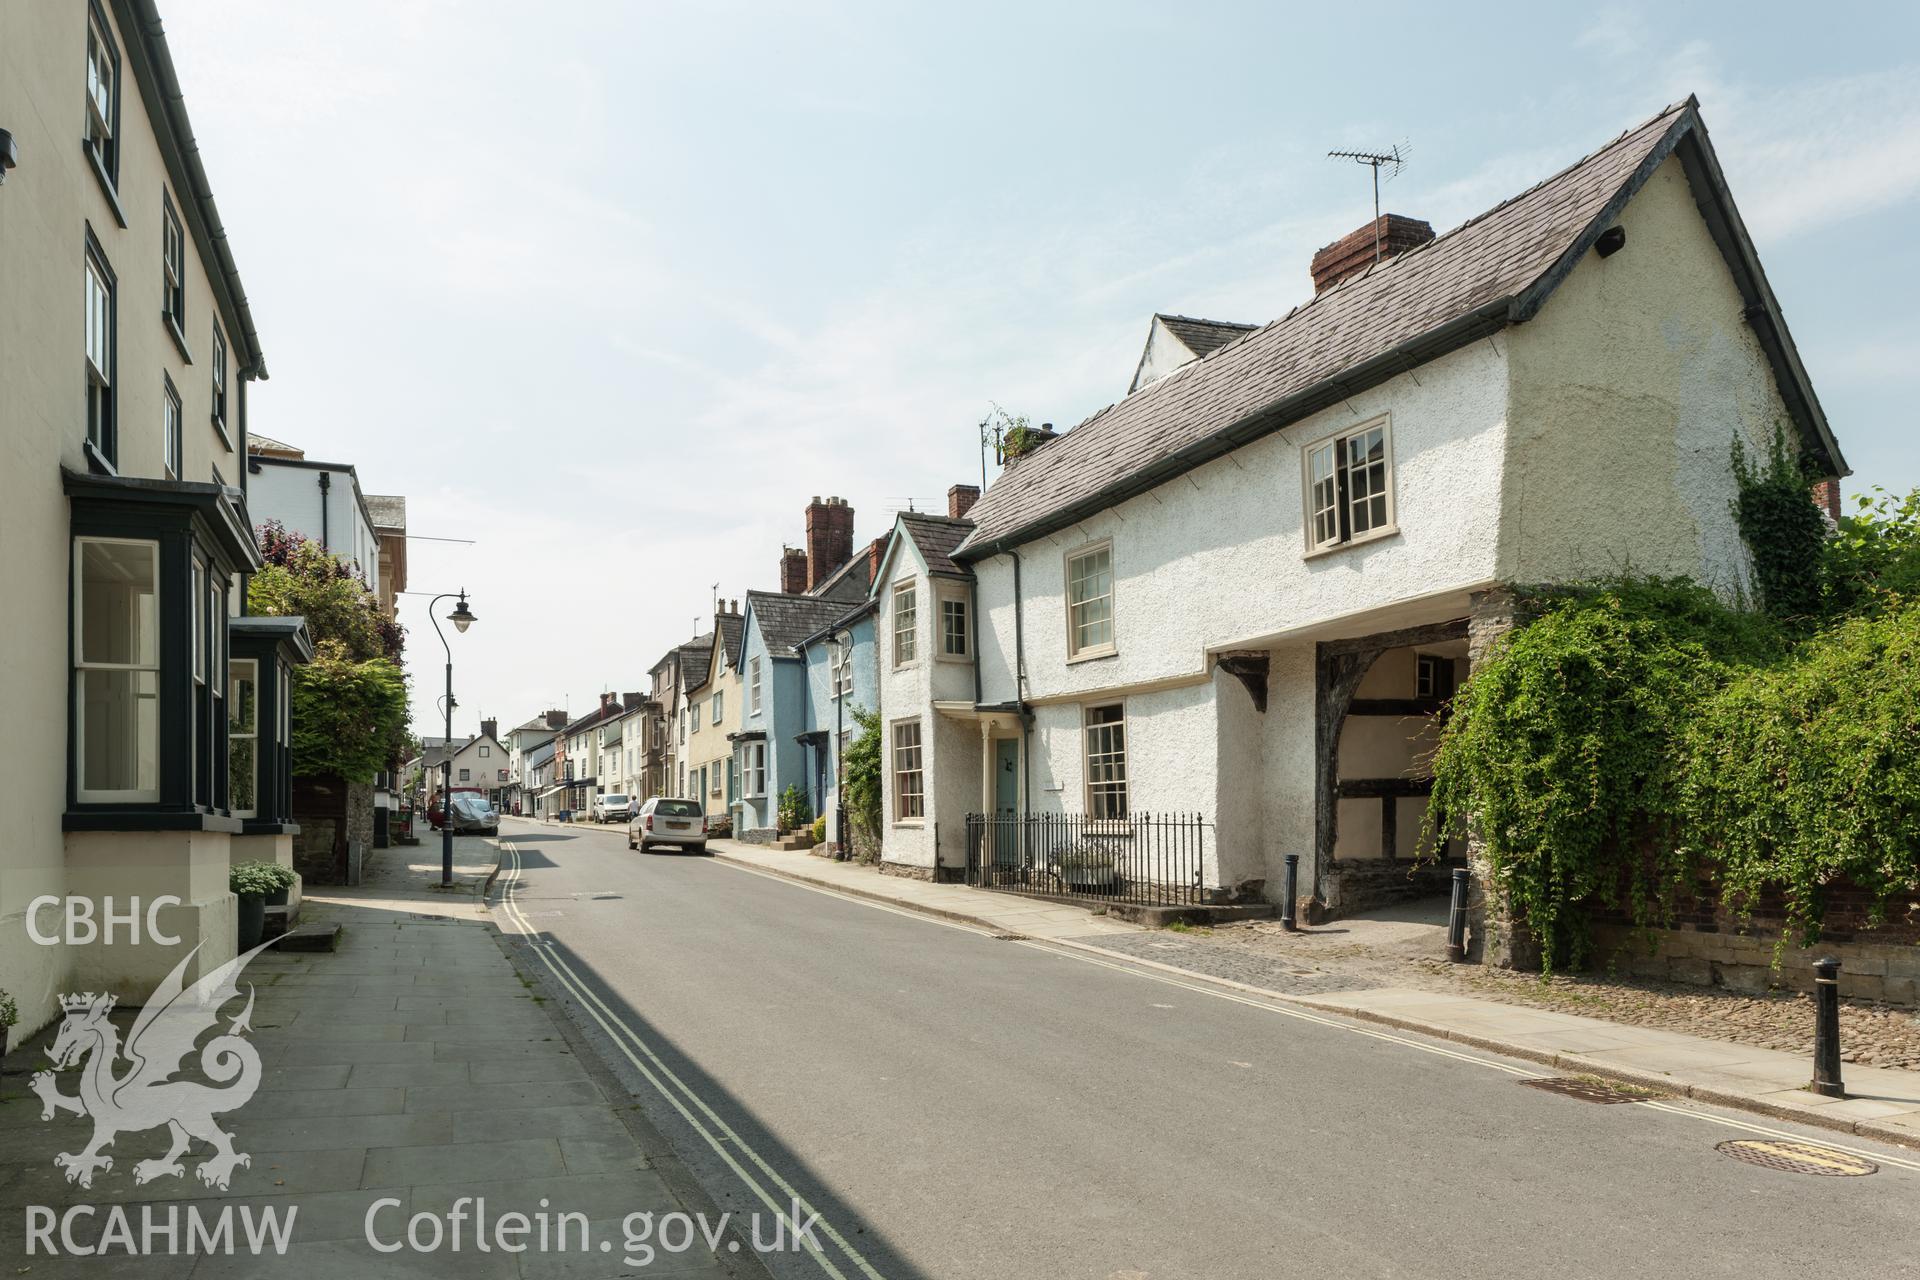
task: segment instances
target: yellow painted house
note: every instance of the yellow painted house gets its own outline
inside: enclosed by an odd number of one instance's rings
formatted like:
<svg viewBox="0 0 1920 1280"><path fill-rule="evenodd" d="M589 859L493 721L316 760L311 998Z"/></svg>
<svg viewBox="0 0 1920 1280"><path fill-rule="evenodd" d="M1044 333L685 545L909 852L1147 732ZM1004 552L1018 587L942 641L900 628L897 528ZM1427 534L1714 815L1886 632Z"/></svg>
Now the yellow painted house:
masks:
<svg viewBox="0 0 1920 1280"><path fill-rule="evenodd" d="M734 746L730 736L739 729L742 690L739 669L743 639L743 619L736 601L723 601L715 617L714 640L705 671L690 678L681 696L680 719L686 730L680 757L677 795L700 800L709 817L731 816L740 785Z"/></svg>

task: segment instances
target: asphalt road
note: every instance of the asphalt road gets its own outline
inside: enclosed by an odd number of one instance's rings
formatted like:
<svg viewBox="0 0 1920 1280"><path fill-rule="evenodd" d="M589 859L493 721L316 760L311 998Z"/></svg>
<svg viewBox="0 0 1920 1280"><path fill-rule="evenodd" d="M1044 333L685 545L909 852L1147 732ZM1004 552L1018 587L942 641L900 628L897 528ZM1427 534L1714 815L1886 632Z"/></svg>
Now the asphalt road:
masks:
<svg viewBox="0 0 1920 1280"><path fill-rule="evenodd" d="M778 1277L1044 1277L1151 1280L1175 1277L1920 1276L1920 1173L1888 1162L1870 1177L1813 1177L1742 1164L1715 1152L1745 1122L1831 1144L1839 1136L1687 1105L1687 1113L1579 1101L1520 1085L1533 1066L1156 978L1118 957L1106 964L857 902L695 856L629 853L620 829L566 829L509 821L501 833L514 849L499 890L502 926L553 970L568 1011L720 1207L743 1214L796 1193L821 1215L823 1251L771 1255ZM1918 1165L1913 1153L1846 1138L1850 1148Z"/></svg>

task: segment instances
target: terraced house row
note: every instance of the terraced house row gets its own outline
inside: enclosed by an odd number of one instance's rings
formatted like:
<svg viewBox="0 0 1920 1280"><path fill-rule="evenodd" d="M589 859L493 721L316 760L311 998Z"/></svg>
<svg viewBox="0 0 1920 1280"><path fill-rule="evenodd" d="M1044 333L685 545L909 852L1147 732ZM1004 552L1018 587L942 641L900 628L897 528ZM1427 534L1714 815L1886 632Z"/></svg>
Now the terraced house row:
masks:
<svg viewBox="0 0 1920 1280"><path fill-rule="evenodd" d="M1831 514L1846 467L1719 166L1696 100L1688 99L1635 126L1569 167L1445 234L1398 214L1367 224L1302 264L1312 297L1263 325L1157 315L1125 397L1068 431L1024 436L986 492L955 485L945 514L902 513L878 540L856 549L849 507L832 498L807 506L807 547L783 555L779 589L723 604L710 631L662 656L647 692L614 699L566 729L618 735L622 789L700 797L748 840L774 835L778 795L797 783L813 811L836 821L836 764L860 707L880 716L885 769L878 851L885 869L921 877L1043 881L1065 891L1150 882L1206 900L1277 900L1290 854L1310 910L1331 916L1431 890L1470 855L1457 837L1433 861L1414 862L1431 787L1424 760L1452 694L1512 619L1503 582L1552 583L1620 570L1692 577L1731 594L1749 588L1750 565L1730 511L1733 444L1762 450L1784 429L1816 475Z"/></svg>

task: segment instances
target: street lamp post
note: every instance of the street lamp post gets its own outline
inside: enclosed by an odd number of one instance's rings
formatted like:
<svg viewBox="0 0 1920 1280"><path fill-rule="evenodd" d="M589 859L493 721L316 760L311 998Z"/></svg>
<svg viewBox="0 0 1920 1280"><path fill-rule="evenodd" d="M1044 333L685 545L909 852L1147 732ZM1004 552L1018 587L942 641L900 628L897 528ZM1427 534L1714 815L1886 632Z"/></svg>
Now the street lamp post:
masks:
<svg viewBox="0 0 1920 1280"><path fill-rule="evenodd" d="M451 807L452 755L452 736L451 715L454 705L452 682L451 649L433 613L439 602L453 597L453 592L436 596L430 602L428 608L430 618L446 652L445 677L445 737L443 745L442 782L442 888L450 888L453 883L453 840ZM476 618L468 608L464 588L457 593L457 606L447 616L463 634Z"/></svg>
<svg viewBox="0 0 1920 1280"><path fill-rule="evenodd" d="M843 630L833 634L832 641L840 655L839 672L833 675L836 716L835 747L835 775L836 835L839 860L847 860L850 856L849 829L847 823L844 787L844 707L846 690L842 687L846 680L852 658L852 639L849 632Z"/></svg>

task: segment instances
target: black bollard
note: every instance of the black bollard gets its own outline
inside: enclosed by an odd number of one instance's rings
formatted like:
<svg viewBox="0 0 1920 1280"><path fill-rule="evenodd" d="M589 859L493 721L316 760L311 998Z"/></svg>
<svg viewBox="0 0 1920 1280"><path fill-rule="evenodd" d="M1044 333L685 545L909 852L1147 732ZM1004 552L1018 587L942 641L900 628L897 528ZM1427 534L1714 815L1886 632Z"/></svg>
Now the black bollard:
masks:
<svg viewBox="0 0 1920 1280"><path fill-rule="evenodd" d="M1465 868L1455 868L1452 872L1450 910L1447 935L1447 954L1450 961L1463 962L1466 958L1466 937L1469 890L1469 871Z"/></svg>
<svg viewBox="0 0 1920 1280"><path fill-rule="evenodd" d="M1282 927L1288 931L1298 931L1297 916L1297 892L1299 855L1289 854L1284 858L1283 898L1281 916Z"/></svg>
<svg viewBox="0 0 1920 1280"><path fill-rule="evenodd" d="M1830 957L1814 961L1816 1022L1815 1065L1813 1091L1827 1097L1844 1098L1845 1093L1842 1081L1839 1024L1839 1003L1838 980L1841 963L1839 959Z"/></svg>

